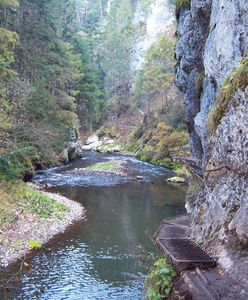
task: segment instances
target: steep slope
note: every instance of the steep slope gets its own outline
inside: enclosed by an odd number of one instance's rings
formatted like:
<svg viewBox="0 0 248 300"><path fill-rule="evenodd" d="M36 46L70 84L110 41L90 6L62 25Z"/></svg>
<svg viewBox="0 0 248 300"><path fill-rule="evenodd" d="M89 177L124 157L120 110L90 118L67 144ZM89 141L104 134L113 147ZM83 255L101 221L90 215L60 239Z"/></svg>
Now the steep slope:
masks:
<svg viewBox="0 0 248 300"><path fill-rule="evenodd" d="M240 267L241 257L247 257L248 233L248 167L248 141L248 125L247 121L248 105L248 67L247 58L248 36L248 21L247 17L248 3L244 0L231 1L211 0L204 1L192 0L187 6L177 7L178 29L178 41L176 49L177 67L176 85L186 94L186 119L190 135L192 154L202 160L202 166L205 173L201 192L186 205L193 211L193 234L196 239L211 247L214 253L220 255L220 261L228 268L234 270ZM244 287L248 283L243 281ZM244 263L243 270L247 269ZM223 248L229 252L224 252ZM237 265L232 263L236 261ZM235 249L232 253L231 249Z"/></svg>

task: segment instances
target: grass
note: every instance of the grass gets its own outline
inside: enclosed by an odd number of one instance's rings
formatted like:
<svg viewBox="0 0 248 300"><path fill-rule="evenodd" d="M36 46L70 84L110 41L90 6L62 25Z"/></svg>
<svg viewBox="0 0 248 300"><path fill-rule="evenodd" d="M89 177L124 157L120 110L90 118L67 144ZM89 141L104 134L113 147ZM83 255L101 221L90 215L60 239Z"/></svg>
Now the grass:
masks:
<svg viewBox="0 0 248 300"><path fill-rule="evenodd" d="M98 163L93 165L86 168L85 169L86 171L97 172L108 172L115 173L117 174L122 173L123 166L123 162L122 161L114 160L110 160L112 161Z"/></svg>
<svg viewBox="0 0 248 300"><path fill-rule="evenodd" d="M210 132L214 133L221 122L222 119L228 110L229 104L234 97L236 93L239 89L244 91L248 84L248 58L246 57L241 60L239 67L233 72L229 76L222 87L220 95L217 99L216 104L213 110L209 113L208 125Z"/></svg>
<svg viewBox="0 0 248 300"><path fill-rule="evenodd" d="M169 296L172 291L173 285L173 283L177 276L177 274L173 268L164 257L155 262L153 267L151 271L148 275L145 282L147 298L151 300L169 299L168 298Z"/></svg>
<svg viewBox="0 0 248 300"><path fill-rule="evenodd" d="M200 73L202 74L199 74L195 82L196 88L196 96L198 100L199 98L199 101L203 90L203 83L205 76L204 72Z"/></svg>
<svg viewBox="0 0 248 300"><path fill-rule="evenodd" d="M21 181L1 181L0 184L0 230L4 230L5 227L16 222L18 214L26 214L31 213L35 214L41 218L48 218L52 216L60 217L62 213L69 210L69 208L62 204L58 203L53 199L35 190Z"/></svg>

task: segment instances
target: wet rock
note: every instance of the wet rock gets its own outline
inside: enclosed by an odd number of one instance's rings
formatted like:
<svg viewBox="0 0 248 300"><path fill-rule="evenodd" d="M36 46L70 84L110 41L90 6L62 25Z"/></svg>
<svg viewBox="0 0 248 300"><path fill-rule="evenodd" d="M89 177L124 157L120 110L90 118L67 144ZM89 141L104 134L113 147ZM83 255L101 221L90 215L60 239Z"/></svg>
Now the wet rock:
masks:
<svg viewBox="0 0 248 300"><path fill-rule="evenodd" d="M97 141L95 142L87 145L83 145L81 148L81 149L86 151L90 150L93 151L97 151L97 149L101 146L103 142L101 141Z"/></svg>
<svg viewBox="0 0 248 300"><path fill-rule="evenodd" d="M169 177L166 181L170 183L180 184L184 184L186 181L184 178L176 176L173 177L170 178Z"/></svg>

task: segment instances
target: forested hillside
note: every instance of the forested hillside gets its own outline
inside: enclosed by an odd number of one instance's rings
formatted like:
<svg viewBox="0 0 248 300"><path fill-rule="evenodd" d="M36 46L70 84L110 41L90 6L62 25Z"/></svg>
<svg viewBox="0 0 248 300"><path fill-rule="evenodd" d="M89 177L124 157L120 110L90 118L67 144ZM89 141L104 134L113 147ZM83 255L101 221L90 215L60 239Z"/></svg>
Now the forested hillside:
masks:
<svg viewBox="0 0 248 300"><path fill-rule="evenodd" d="M1 58L1 148L2 160L7 155L13 157L22 156L24 165L30 164L29 159L44 164L53 164L61 160L60 155L67 144L70 129L80 130L83 134L102 127L102 131L112 132L121 137L126 147L136 148L141 157L151 160L154 156L163 158L163 148L173 148L186 143L183 122L183 108L182 95L173 87L174 71L174 56L173 52L175 40L172 9L170 2L132 1L128 0L116 1L24 1L6 1L1 3L1 37L2 41ZM156 141L158 135L162 135L166 131L168 135L175 134L167 142ZM165 23L166 28L162 28L157 20L168 13L169 23ZM11 164L11 159L7 158L6 163ZM18 150L18 156L12 153ZM156 35L151 35L157 31Z"/></svg>
<svg viewBox="0 0 248 300"><path fill-rule="evenodd" d="M120 1L96 2L90 0L87 4L87 11L83 23L83 39L88 42L92 50L89 54L90 59L98 70L104 89L105 100L98 125L100 136L109 134L114 137L118 136L120 142L124 148L135 152L141 159L168 166L172 160L172 155L178 152L180 146L187 145L187 135L184 124L184 106L182 94L174 87L174 66L175 29L174 22L175 22L173 1L139 1L124 0Z"/></svg>
<svg viewBox="0 0 248 300"><path fill-rule="evenodd" d="M76 1L65 1L54 0L50 1L5 1L1 1L1 34L0 69L1 75L0 79L1 97L0 101L1 117L1 141L0 150L2 155L10 155L14 151L18 151L20 155L27 159L28 152L33 157L35 153L39 156L39 160L46 164L58 162L58 154L65 148L70 128L79 129L79 118L77 113L84 107L85 118L81 117L81 125L97 120L102 94L101 90L97 83L98 78L87 59L87 47L80 36L80 20L76 17L83 13Z"/></svg>

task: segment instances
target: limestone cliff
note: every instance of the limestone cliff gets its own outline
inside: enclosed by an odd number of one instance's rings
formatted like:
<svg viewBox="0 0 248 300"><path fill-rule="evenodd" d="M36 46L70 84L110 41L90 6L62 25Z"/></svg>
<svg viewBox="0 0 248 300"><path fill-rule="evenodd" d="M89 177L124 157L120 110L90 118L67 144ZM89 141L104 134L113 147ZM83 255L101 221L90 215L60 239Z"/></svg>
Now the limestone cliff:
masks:
<svg viewBox="0 0 248 300"><path fill-rule="evenodd" d="M144 62L147 54L150 48L159 38L163 34L168 34L168 35L172 32L174 33L175 24L174 7L168 0L156 0L151 2L146 11L142 9L140 0L136 1L136 6L134 15L133 19L133 23L135 27L135 38L132 51L132 55L130 67L135 78L136 73L141 69Z"/></svg>
<svg viewBox="0 0 248 300"><path fill-rule="evenodd" d="M248 119L248 91L247 87L248 69L247 57L248 37L248 2L244 0L192 0L188 5L177 8L177 17L178 25L177 29L178 41L176 48L177 67L176 84L186 95L186 120L190 134L190 142L193 155L201 159L204 176L202 189L193 203L186 204L193 212L193 236L207 245L211 245L214 253L220 255L224 249L241 249L245 253L248 245ZM218 120L212 133L209 126L212 117ZM229 269L232 265L235 256L230 256Z"/></svg>

